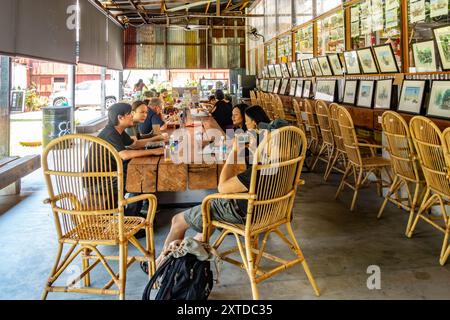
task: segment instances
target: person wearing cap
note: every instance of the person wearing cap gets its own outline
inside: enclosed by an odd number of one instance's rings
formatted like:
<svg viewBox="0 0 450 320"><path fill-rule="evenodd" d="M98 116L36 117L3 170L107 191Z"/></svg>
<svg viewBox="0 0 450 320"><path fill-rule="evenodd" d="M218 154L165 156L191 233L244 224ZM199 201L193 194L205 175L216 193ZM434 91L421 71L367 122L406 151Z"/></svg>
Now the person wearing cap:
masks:
<svg viewBox="0 0 450 320"><path fill-rule="evenodd" d="M161 110L162 104L161 100L158 98L152 98L148 106L148 112L147 117L144 123L140 124L139 129L141 133L142 134L146 135L151 133L154 125L158 125L160 126L160 130L164 130L165 128L165 123L162 119L162 114Z"/></svg>
<svg viewBox="0 0 450 320"><path fill-rule="evenodd" d="M131 138L125 131L127 128L134 127L132 106L126 103L117 103L110 107L108 111L108 125L99 133L98 137L111 144L118 152L123 162L123 170L124 180L126 179L128 162L134 158L150 156L159 156L164 154L163 148L145 150L145 146L151 140L147 139L137 140ZM142 203L137 203L132 206L128 206L126 210L126 215L135 216L139 216L142 207ZM113 170L116 165L115 161L111 159ZM117 179L111 183L117 184Z"/></svg>

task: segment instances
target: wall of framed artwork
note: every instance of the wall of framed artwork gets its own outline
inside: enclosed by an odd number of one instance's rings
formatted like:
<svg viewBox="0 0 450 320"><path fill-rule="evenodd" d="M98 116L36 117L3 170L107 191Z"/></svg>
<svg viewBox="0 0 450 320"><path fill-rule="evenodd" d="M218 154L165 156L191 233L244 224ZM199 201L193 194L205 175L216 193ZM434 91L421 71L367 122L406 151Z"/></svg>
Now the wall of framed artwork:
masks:
<svg viewBox="0 0 450 320"><path fill-rule="evenodd" d="M375 81L373 80L361 80L359 84L356 106L361 107L368 108L372 108L375 89Z"/></svg>
<svg viewBox="0 0 450 320"><path fill-rule="evenodd" d="M272 93L277 94L278 94L279 90L280 90L281 80L282 79L276 79L275 81L275 85L274 85Z"/></svg>
<svg viewBox="0 0 450 320"><path fill-rule="evenodd" d="M427 109L427 116L435 117L450 120L450 80L436 80L432 82L430 97Z"/></svg>
<svg viewBox="0 0 450 320"><path fill-rule="evenodd" d="M342 103L350 105L355 105L358 89L358 85L359 81L357 80L347 80L345 81L344 90L344 94Z"/></svg>
<svg viewBox="0 0 450 320"><path fill-rule="evenodd" d="M274 79L270 79L268 82L267 92L269 93L273 93L274 91L275 85L275 81Z"/></svg>
<svg viewBox="0 0 450 320"><path fill-rule="evenodd" d="M288 78L290 77L289 68L288 70L288 65L286 63L282 63L281 65L280 63L282 75L283 78Z"/></svg>
<svg viewBox="0 0 450 320"><path fill-rule="evenodd" d="M333 102L335 101L336 93L336 80L318 80L316 86L315 99L317 100L321 100L329 102Z"/></svg>
<svg viewBox="0 0 450 320"><path fill-rule="evenodd" d="M295 78L300 76L298 71L297 62L291 62L292 77L294 77Z"/></svg>
<svg viewBox="0 0 450 320"><path fill-rule="evenodd" d="M396 92L394 92L394 79L387 79L385 80L378 80L376 83L375 99L374 104L374 109L383 109L388 110L392 108L393 104L393 100L396 95Z"/></svg>
<svg viewBox="0 0 450 320"><path fill-rule="evenodd" d="M422 114L425 92L427 85L426 80L404 80L402 86L398 109L396 109L400 112L415 114Z"/></svg>
<svg viewBox="0 0 450 320"><path fill-rule="evenodd" d="M276 78L277 76L276 77L275 65L270 65L268 66L269 76L272 78Z"/></svg>

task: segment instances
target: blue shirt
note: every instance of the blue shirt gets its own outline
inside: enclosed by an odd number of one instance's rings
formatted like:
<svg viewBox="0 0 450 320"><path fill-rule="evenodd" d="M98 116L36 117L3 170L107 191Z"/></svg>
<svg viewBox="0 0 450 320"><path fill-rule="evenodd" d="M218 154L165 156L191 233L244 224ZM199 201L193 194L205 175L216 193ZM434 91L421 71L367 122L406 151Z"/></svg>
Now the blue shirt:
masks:
<svg viewBox="0 0 450 320"><path fill-rule="evenodd" d="M164 125L164 121L160 118L160 116L156 114L153 110L149 109L148 108L148 112L147 117L144 123L140 124L139 128L141 134L149 134L151 133L153 129L153 125L158 125L162 126Z"/></svg>

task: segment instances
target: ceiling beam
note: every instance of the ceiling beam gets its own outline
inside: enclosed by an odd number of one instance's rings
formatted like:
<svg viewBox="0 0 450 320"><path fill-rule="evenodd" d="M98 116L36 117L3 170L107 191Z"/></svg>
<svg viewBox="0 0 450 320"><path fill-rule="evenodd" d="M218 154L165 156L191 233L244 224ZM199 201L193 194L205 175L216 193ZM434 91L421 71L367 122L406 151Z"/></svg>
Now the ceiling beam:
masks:
<svg viewBox="0 0 450 320"><path fill-rule="evenodd" d="M221 0L217 0L216 3L216 16L218 16L218 18L221 14Z"/></svg>
<svg viewBox="0 0 450 320"><path fill-rule="evenodd" d="M140 11L140 10L134 1L135 0L128 0L129 2L137 12L138 15L140 16L144 23L148 24L149 23L145 17Z"/></svg>

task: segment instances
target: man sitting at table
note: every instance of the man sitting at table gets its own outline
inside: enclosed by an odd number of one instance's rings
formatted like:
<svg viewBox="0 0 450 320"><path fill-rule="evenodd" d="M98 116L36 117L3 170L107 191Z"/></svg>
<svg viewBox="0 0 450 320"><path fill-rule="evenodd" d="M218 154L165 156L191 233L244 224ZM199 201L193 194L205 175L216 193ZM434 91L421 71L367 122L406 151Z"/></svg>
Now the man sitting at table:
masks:
<svg viewBox="0 0 450 320"><path fill-rule="evenodd" d="M165 154L162 148L157 149L145 150L145 146L151 139L134 140L124 131L128 128L133 127L133 115L132 106L126 103L117 103L110 107L108 111L108 125L99 133L98 137L109 143L118 151L119 155L123 161L123 170L124 182L126 179L128 162L134 158L149 156L159 156ZM140 216L140 212L142 208L142 202L141 202L128 206L125 214L129 216ZM116 171L116 164L112 159L112 169ZM113 185L117 185L117 180L112 180ZM88 159L94 154L90 150Z"/></svg>
<svg viewBox="0 0 450 320"><path fill-rule="evenodd" d="M148 105L148 112L146 120L139 126L140 132L145 135L153 132L154 126L159 126L160 130L164 130L166 126L165 127L165 123L162 119L162 101L158 98L152 98ZM152 133L157 134L157 131Z"/></svg>

